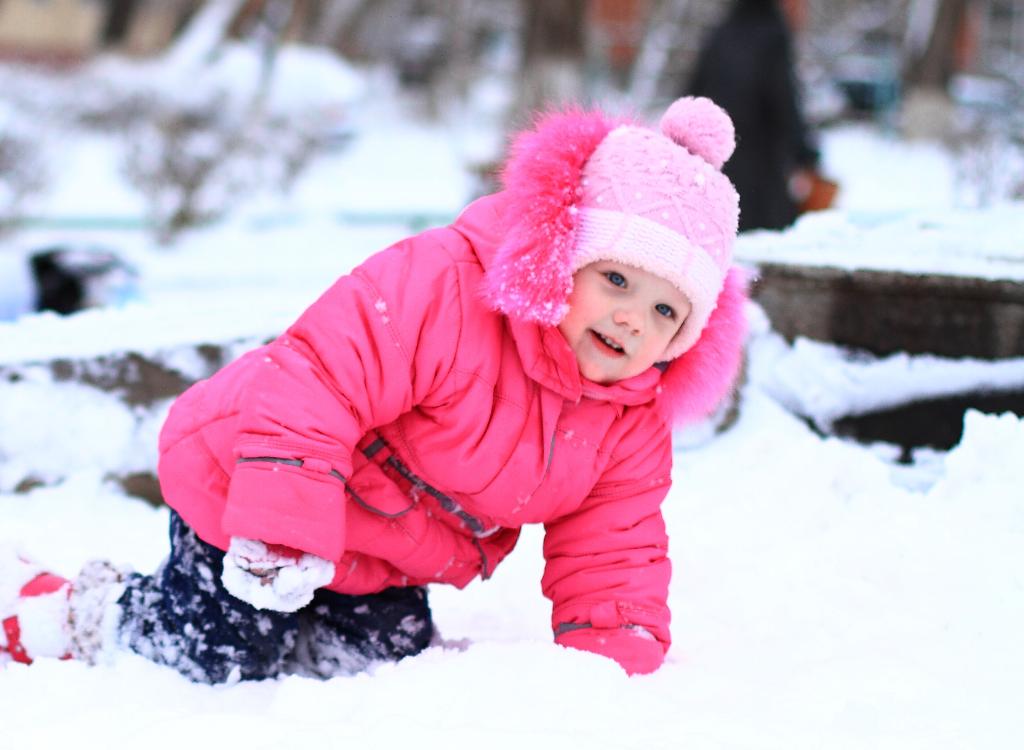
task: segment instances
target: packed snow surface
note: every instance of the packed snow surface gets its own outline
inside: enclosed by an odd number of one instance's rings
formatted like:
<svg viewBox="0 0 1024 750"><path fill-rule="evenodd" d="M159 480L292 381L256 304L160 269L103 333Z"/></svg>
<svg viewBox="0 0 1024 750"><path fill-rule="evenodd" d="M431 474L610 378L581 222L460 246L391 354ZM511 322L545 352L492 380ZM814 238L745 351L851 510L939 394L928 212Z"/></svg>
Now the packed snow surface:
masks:
<svg viewBox="0 0 1024 750"><path fill-rule="evenodd" d="M1019 695L1024 694L1024 580L1024 517L1019 490L1024 421L969 412L963 442L946 457L939 477L927 491L908 491L894 483L891 467L866 449L816 435L755 386L750 386L739 423L719 438L677 454L673 488L665 506L675 572L670 594L674 644L665 667L652 676L629 678L611 661L550 644L547 603L539 594L541 534L533 527L493 579L461 591L437 586L430 595L444 643L404 662L323 683L300 678L215 688L191 684L177 674L122 651L102 666L42 660L29 667L10 665L0 675L5 737L12 747L73 745L84 737L102 738L107 747L179 747L183 737L228 738L249 747L271 747L284 742L361 740L379 747L465 745L475 741L506 748L583 746L605 748L1012 747L1020 737ZM73 572L90 556L103 555L152 571L166 552L166 513L122 495L85 469L56 487L0 497L2 533L60 572Z"/></svg>
<svg viewBox="0 0 1024 750"><path fill-rule="evenodd" d="M770 262L926 274L951 275L992 280L1024 281L1024 204L1008 200L1020 188L1024 167L1024 149L962 145L957 153L928 141L908 142L865 125L842 125L822 133L822 170L840 184L834 210L807 214L788 232L750 232L740 237L736 249L737 258L753 263ZM1014 187L993 183L1001 181L1016 182Z"/></svg>
<svg viewBox="0 0 1024 750"><path fill-rule="evenodd" d="M1024 245L1019 241L1024 235L1024 204L1011 203L979 209L917 210L895 216L864 215L838 210L805 215L790 231L784 233L756 232L744 236L737 242L737 257L743 261L785 263L810 266L827 266L850 270L860 269L1024 282Z"/></svg>
<svg viewBox="0 0 1024 750"><path fill-rule="evenodd" d="M828 430L836 419L881 411L914 402L966 394L1024 391L1024 358L1008 358L995 361L899 353L879 358L860 351L852 352L836 346L800 337L790 346L779 336L765 336L757 341L758 355L752 362L764 389L792 412L812 419L818 427Z"/></svg>

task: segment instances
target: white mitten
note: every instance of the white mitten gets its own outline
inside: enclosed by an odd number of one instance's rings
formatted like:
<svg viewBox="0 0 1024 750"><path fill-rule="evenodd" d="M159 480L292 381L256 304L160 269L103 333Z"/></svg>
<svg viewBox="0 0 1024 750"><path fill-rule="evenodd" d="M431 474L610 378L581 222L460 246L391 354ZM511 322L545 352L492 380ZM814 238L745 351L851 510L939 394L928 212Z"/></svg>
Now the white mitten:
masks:
<svg viewBox="0 0 1024 750"><path fill-rule="evenodd" d="M280 545L267 544L262 541L232 537L229 548L225 555L221 580L229 593L259 609L269 609L284 612L294 612L310 602L316 589L326 585L333 580L335 572L334 563L317 556Z"/></svg>

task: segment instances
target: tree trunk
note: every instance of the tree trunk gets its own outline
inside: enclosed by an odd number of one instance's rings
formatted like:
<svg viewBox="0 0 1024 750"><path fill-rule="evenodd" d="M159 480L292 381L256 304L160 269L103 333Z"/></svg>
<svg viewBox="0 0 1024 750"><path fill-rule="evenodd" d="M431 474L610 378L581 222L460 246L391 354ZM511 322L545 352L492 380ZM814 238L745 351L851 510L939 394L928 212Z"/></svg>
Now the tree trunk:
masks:
<svg viewBox="0 0 1024 750"><path fill-rule="evenodd" d="M545 106L580 99L583 93L583 65L585 46L585 0L523 0L523 21L522 52L523 70L518 99L517 120L527 116L530 112Z"/></svg>
<svg viewBox="0 0 1024 750"><path fill-rule="evenodd" d="M138 5L137 0L108 0L102 35L102 46L107 47L115 46L124 40L134 13Z"/></svg>
<svg viewBox="0 0 1024 750"><path fill-rule="evenodd" d="M175 65L194 65L207 59L223 41L231 24L244 4L244 0L214 0L202 6L190 19L167 51L165 58Z"/></svg>
<svg viewBox="0 0 1024 750"><path fill-rule="evenodd" d="M911 6L907 32L904 71L905 92L900 120L903 131L907 137L934 140L951 140L954 136L953 105L948 92L949 83L956 70L956 47L958 31L964 19L969 0L915 0Z"/></svg>
<svg viewBox="0 0 1024 750"><path fill-rule="evenodd" d="M359 18L365 13L371 3L367 0L333 0L327 3L315 3L311 17L313 25L306 37L313 45L334 46L338 44L346 30L355 27Z"/></svg>
<svg viewBox="0 0 1024 750"><path fill-rule="evenodd" d="M912 9L911 28L909 32L906 67L904 79L908 88L927 88L945 90L955 70L957 35L966 13L969 0L916 0ZM918 25L914 28L915 19Z"/></svg>

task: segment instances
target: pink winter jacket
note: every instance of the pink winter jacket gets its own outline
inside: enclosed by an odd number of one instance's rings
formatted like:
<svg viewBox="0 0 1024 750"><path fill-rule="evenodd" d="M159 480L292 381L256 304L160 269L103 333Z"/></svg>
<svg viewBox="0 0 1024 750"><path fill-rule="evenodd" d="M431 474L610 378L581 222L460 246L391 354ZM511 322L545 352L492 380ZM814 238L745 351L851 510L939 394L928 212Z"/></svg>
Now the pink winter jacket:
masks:
<svg viewBox="0 0 1024 750"><path fill-rule="evenodd" d="M664 374L657 368L607 387L581 379L572 351L556 328L511 319L490 309L481 296L481 283L498 245L507 196L501 193L475 202L449 227L428 231L380 252L335 284L282 335L189 389L175 402L161 434L159 476L166 500L206 542L225 550L234 535L301 549L337 563L331 590L358 595L394 586L449 583L462 588L478 575L486 578L514 546L523 523L545 524L543 593L553 602L552 625L558 643L611 656L632 673L656 670L670 643L667 591L670 575L665 527L659 507L669 488L672 454L668 413L658 392L669 389L677 405L687 380L701 374L678 360ZM708 392L720 397L728 382L700 390L695 411L708 411Z"/></svg>

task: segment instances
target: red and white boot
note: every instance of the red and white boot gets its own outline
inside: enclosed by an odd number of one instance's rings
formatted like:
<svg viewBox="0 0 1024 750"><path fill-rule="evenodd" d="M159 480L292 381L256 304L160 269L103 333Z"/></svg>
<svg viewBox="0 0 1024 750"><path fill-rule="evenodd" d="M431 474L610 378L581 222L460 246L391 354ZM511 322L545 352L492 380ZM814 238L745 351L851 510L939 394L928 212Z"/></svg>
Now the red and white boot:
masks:
<svg viewBox="0 0 1024 750"><path fill-rule="evenodd" d="M13 552L0 552L0 653L0 661L6 660L27 664L39 657L69 658L68 600L71 588L68 580L50 573Z"/></svg>
<svg viewBox="0 0 1024 750"><path fill-rule="evenodd" d="M28 665L38 658L81 659L93 664L106 643L116 640L110 635L115 630L118 614L116 602L123 591L124 572L105 562L89 562L74 581L57 576L8 549L0 548L0 665L7 660Z"/></svg>

